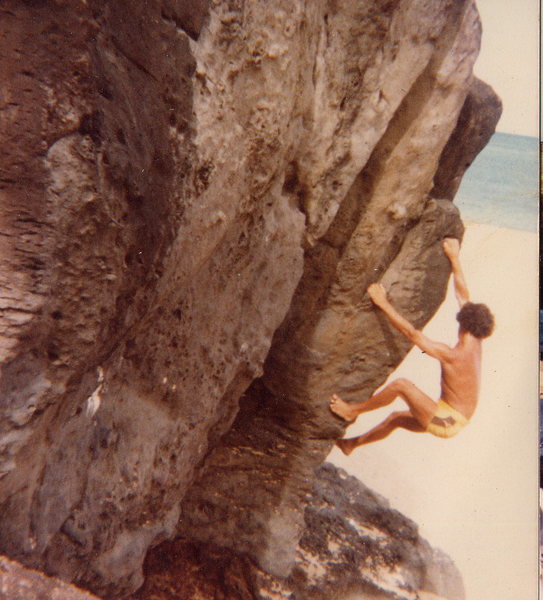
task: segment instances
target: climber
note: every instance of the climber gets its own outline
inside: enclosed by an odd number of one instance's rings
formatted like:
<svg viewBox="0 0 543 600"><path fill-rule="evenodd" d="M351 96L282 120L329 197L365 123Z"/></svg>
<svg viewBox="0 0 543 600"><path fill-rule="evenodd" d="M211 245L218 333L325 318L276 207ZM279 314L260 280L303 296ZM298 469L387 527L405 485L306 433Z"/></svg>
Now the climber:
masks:
<svg viewBox="0 0 543 600"><path fill-rule="evenodd" d="M467 425L476 408L479 388L482 340L492 333L494 326L494 318L486 305L469 302L469 294L459 260L459 241L454 238L444 238L443 249L451 264L454 281L455 294L460 306L457 318L459 325L458 341L455 347L430 340L396 311L388 300L385 288L380 284L373 284L368 287L368 293L374 304L382 310L390 323L424 352L441 362L441 398L437 403L407 379L397 379L365 401L349 404L334 393L330 402L330 410L350 423L360 414L386 406L400 396L406 403L409 410L393 413L380 424L361 436L338 440L337 445L347 456L359 446L383 439L399 427L414 432L427 432L439 437L448 438L454 435Z"/></svg>

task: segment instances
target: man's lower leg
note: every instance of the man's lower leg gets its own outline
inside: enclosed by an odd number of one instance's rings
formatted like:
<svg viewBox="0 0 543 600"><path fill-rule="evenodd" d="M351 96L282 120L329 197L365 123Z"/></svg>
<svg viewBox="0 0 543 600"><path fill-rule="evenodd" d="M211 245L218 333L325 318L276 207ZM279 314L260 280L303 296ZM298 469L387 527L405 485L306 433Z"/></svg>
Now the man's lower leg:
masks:
<svg viewBox="0 0 543 600"><path fill-rule="evenodd" d="M409 413L404 412L400 413L393 413L384 421L366 433L353 438L341 439L336 442L339 448L348 456L356 447L382 440L391 434L395 429L400 428L406 429L413 432L418 432L422 433L426 429Z"/></svg>
<svg viewBox="0 0 543 600"><path fill-rule="evenodd" d="M364 434L353 438L341 439L336 442L339 448L347 455L348 455L356 448L360 446L378 441L387 437L397 426L392 421L391 423L388 419Z"/></svg>
<svg viewBox="0 0 543 600"><path fill-rule="evenodd" d="M358 415L386 406L392 403L399 394L397 382L393 382L377 393L372 396L368 399L357 403L347 403L334 393L330 403L330 407L333 412L348 421L354 421Z"/></svg>

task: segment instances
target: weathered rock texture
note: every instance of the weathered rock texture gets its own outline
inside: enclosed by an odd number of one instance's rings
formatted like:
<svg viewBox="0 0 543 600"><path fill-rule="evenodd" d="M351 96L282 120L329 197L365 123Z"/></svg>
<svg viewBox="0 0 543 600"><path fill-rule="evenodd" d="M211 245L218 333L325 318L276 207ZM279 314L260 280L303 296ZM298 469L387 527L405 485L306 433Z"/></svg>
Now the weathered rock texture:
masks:
<svg viewBox="0 0 543 600"><path fill-rule="evenodd" d="M0 394L0 551L26 564L110 596L131 592L142 583L141 565L148 548L177 534L249 553L263 568L285 576L291 571L303 525L304 498L312 488L313 469L321 463L343 426L327 409L327 395L336 390L348 398L368 396L409 349L378 316L363 294L368 283L383 280L396 304L419 326L427 320L442 300L449 269L439 246L442 236L463 234L459 217L450 202L457 177L468 162L454 152L479 127L482 140L492 133L499 111L491 91L485 99L473 86L472 66L479 47L480 26L473 0L319 0L223 1L4 0L0 6L0 147ZM457 121L470 89L473 94L466 121ZM437 172L440 193L429 194ZM447 144L454 129L457 142Z"/></svg>
<svg viewBox="0 0 543 600"><path fill-rule="evenodd" d="M317 470L315 483L304 512L304 530L297 547L294 567L288 578L277 578L261 570L248 556L211 545L194 544L182 539L162 544L150 553L145 567L146 582L132 600L187 600L197 598L222 598L226 600L252 600L283 599L314 600L381 599L408 600L438 598L465 599L461 576L450 560L420 537L416 525L391 508L385 500L333 465L325 464Z"/></svg>

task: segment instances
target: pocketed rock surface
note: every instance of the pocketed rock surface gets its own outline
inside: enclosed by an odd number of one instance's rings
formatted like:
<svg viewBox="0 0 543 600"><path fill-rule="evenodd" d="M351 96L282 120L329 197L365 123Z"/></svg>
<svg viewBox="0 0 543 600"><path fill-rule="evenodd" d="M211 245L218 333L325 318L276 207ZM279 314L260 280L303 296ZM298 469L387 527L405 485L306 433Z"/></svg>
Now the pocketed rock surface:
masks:
<svg viewBox="0 0 543 600"><path fill-rule="evenodd" d="M192 542L244 553L271 576L283 578L293 572L314 472L344 427L326 406L332 390L348 399L367 397L401 360L409 346L384 323L364 293L368 284L382 280L395 304L418 326L425 324L442 300L450 268L440 246L444 235L462 236L462 223L451 200L462 172L492 133L502 108L492 91L474 79L472 69L480 44L480 24L473 0L271 1L264 3L239 0L148 0L144 3L107 0L4 0L0 6L0 145L0 549L1 554L111 599L132 593L143 583L142 564L149 549L180 534Z"/></svg>

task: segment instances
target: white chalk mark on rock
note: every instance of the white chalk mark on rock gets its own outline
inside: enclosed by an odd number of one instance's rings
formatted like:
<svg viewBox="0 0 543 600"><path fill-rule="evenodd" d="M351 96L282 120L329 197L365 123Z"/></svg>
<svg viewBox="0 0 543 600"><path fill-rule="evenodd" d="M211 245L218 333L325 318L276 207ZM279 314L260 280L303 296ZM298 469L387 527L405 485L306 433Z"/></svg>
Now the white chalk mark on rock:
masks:
<svg viewBox="0 0 543 600"><path fill-rule="evenodd" d="M91 419L96 413L100 406L102 400L101 395L104 379L104 372L102 367L97 367L98 379L98 385L91 395L87 399L86 415Z"/></svg>

